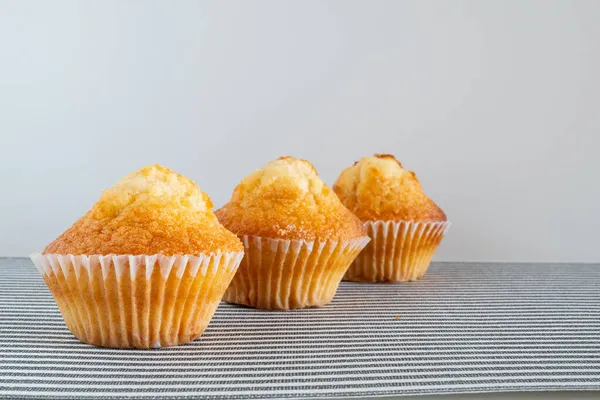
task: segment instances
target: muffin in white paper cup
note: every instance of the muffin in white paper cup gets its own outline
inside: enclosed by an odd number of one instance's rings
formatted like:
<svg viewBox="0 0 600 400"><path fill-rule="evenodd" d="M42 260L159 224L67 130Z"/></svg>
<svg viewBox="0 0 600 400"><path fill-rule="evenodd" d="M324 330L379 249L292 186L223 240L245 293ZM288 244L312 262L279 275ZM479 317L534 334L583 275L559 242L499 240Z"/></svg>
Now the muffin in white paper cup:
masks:
<svg viewBox="0 0 600 400"><path fill-rule="evenodd" d="M430 199L425 195L415 174L404 169L400 163L391 155L376 155L372 157L366 157L343 171L334 185L334 190L344 204L362 220L371 241L356 259L345 275L344 280L371 282L397 282L411 281L424 277L433 255L441 242L449 227L445 213Z"/></svg>
<svg viewBox="0 0 600 400"><path fill-rule="evenodd" d="M322 306L328 304L336 293L338 286L348 267L369 240L365 237L339 241L331 240L320 240L310 241L266 238L245 235L241 237L245 248L244 259L223 298L227 302L242 304L262 309L289 309Z"/></svg>
<svg viewBox="0 0 600 400"><path fill-rule="evenodd" d="M286 309L322 306L331 301L343 276L353 260L369 240L360 220L344 207L333 191L322 182L315 169L309 162L291 157L283 157L267 164L261 169L245 177L235 189L229 202L215 212L222 224L241 238L244 244L246 254L238 271L224 297L224 301L264 309Z"/></svg>
<svg viewBox="0 0 600 400"><path fill-rule="evenodd" d="M450 222L378 221L367 221L364 225L371 240L355 260L344 276L344 280L371 282L400 282L416 280L424 276L430 264L432 257L443 238L449 227Z"/></svg>
<svg viewBox="0 0 600 400"><path fill-rule="evenodd" d="M67 326L75 336L83 342L98 346L117 348L151 348L184 344L201 335L211 319L228 285L235 274L243 256L243 245L237 237L220 225L213 212L210 200L192 181L163 167L149 166L127 176L113 187L105 191L92 209L39 254L33 254L31 258L43 277L55 300Z"/></svg>

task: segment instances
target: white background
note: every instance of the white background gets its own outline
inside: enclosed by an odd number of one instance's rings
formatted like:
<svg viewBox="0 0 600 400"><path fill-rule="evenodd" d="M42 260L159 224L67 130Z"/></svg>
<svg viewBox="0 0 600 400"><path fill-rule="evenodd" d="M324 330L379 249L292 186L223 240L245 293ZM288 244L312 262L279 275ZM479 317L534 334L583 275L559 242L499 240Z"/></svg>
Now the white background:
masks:
<svg viewBox="0 0 600 400"><path fill-rule="evenodd" d="M162 1L0 1L0 255L24 256L45 246L91 207L102 191L127 173L150 163L161 163L195 180L221 206L242 177L280 155L292 155L313 161L324 180L331 185L341 170L359 158L377 152L393 153L419 176L426 192L445 210L454 226L436 256L440 260L561 261L600 261L600 162L597 156L600 143L600 1L515 0L511 1Z"/></svg>

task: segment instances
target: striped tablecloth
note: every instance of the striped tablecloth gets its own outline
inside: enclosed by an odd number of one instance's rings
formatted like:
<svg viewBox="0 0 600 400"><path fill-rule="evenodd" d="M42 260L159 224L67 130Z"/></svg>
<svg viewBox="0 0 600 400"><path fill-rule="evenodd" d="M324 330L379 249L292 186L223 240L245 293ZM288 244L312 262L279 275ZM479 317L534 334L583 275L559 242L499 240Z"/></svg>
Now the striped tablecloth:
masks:
<svg viewBox="0 0 600 400"><path fill-rule="evenodd" d="M546 390L600 390L600 265L435 264L422 281L396 285L342 283L332 304L324 308L282 312L266 312L222 303L203 337L185 346L155 350L116 350L96 348L78 342L68 331L48 290L34 266L27 259L0 259L0 398L161 398L170 399L205 396L215 398L324 397Z"/></svg>

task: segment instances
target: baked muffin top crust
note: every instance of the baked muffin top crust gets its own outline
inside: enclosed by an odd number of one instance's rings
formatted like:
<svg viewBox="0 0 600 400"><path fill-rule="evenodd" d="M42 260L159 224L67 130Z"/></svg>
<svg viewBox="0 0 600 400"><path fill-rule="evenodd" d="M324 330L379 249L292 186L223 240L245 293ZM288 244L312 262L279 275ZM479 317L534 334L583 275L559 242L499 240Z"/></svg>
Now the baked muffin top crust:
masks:
<svg viewBox="0 0 600 400"><path fill-rule="evenodd" d="M333 189L344 205L358 216L362 221L375 220L381 220L434 221L447 221L446 215L432 200L423 193L421 186L414 172L404 169L401 164L394 156L386 154L377 154L372 157L363 158L352 166L347 168L342 172L334 185Z"/></svg>
<svg viewBox="0 0 600 400"><path fill-rule="evenodd" d="M104 191L99 201L78 221L44 249L44 254L103 255L114 254L151 255L155 254L172 255L178 254L191 255L243 251L243 246L238 238L221 225L212 211L212 201L191 180L159 165L151 165L129 174L111 188Z"/></svg>
<svg viewBox="0 0 600 400"><path fill-rule="evenodd" d="M234 190L230 201L215 213L223 225L238 235L252 235L273 238L306 240L347 239L365 236L365 231L360 220L344 207L333 191L320 179L314 166L307 161L290 157L282 157L267 164L262 168L245 177Z"/></svg>

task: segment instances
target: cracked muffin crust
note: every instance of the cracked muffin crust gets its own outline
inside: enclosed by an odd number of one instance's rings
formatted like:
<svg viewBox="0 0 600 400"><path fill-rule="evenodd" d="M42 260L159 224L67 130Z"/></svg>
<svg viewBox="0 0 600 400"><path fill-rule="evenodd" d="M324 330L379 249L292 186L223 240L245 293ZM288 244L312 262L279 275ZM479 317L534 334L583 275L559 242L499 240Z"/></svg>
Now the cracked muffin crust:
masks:
<svg viewBox="0 0 600 400"><path fill-rule="evenodd" d="M44 249L43 254L71 254L76 255L89 254L152 254L173 255L180 254L195 255L226 252L230 251L239 252L244 250L240 240L220 224L212 210L213 205L209 197L189 179L159 165L151 165L129 174L111 188L104 191L99 201L80 219Z"/></svg>
<svg viewBox="0 0 600 400"><path fill-rule="evenodd" d="M363 158L352 166L347 168L342 172L334 185L333 189L344 205L363 221L373 220L408 221L446 221L446 215L423 191L415 173L404 169L401 164L394 156L386 154L377 154L372 157Z"/></svg>
<svg viewBox="0 0 600 400"><path fill-rule="evenodd" d="M320 179L314 166L307 161L290 157L282 157L268 163L262 168L245 177L234 190L230 201L215 213L223 225L236 234L286 239L295 239L309 241L319 239L349 239L365 236L365 231L360 220L345 207L333 191Z"/></svg>

